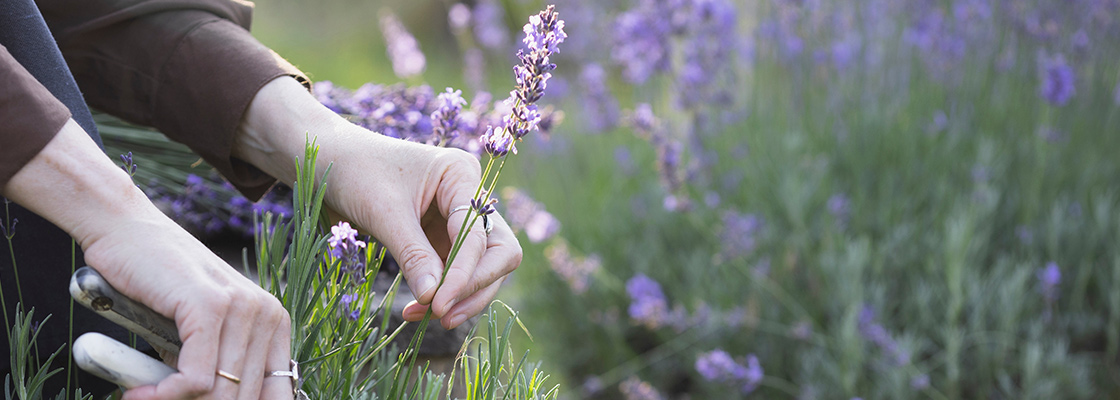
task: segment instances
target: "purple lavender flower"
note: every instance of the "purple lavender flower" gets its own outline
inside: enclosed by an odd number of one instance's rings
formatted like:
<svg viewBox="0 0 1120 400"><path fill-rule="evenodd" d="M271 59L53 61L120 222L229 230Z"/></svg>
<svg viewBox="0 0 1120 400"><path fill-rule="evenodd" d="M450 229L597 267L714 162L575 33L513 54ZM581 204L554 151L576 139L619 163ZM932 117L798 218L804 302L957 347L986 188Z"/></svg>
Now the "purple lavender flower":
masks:
<svg viewBox="0 0 1120 400"><path fill-rule="evenodd" d="M357 240L357 231L352 228L348 222L341 222L331 228L331 235L328 239L328 244L330 248L330 255L339 260L341 272L350 275L353 283L360 284L365 282L365 266L366 258L364 252L367 243Z"/></svg>
<svg viewBox="0 0 1120 400"><path fill-rule="evenodd" d="M511 110L503 120L504 125L498 128L488 127L487 132L480 139L485 151L493 157L499 157L516 150L513 143L537 128L541 116L534 103L542 97L556 65L550 62L550 56L558 51L560 45L567 36L563 29L564 21L559 19L555 7L551 5L537 15L531 16L528 24L524 26L525 37L523 41L527 46L528 52L523 49L516 53L522 64L513 67L517 85L507 100Z"/></svg>
<svg viewBox="0 0 1120 400"><path fill-rule="evenodd" d="M628 82L638 84L644 83L655 73L669 70L669 43L671 31L670 22L665 19L667 13L660 9L656 1L643 0L635 8L620 14L615 21L613 30L614 38L613 60L623 66L623 76Z"/></svg>
<svg viewBox="0 0 1120 400"><path fill-rule="evenodd" d="M793 337L804 341L808 340L812 337L813 331L811 323L805 321L801 321L792 327L790 332Z"/></svg>
<svg viewBox="0 0 1120 400"><path fill-rule="evenodd" d="M924 390L930 386L930 378L928 374L919 374L910 379L910 384L911 388L917 390Z"/></svg>
<svg viewBox="0 0 1120 400"><path fill-rule="evenodd" d="M619 389L622 393L625 400L663 400L662 395L648 383L641 380L634 375L619 385Z"/></svg>
<svg viewBox="0 0 1120 400"><path fill-rule="evenodd" d="M509 39L509 35L504 21L505 17L505 11L499 2L492 0L479 0L475 6L472 13L475 37L479 44L486 48L493 50L502 50L507 46Z"/></svg>
<svg viewBox="0 0 1120 400"><path fill-rule="evenodd" d="M909 355L905 353L887 330L875 320L875 311L869 306L865 306L861 311L858 320L858 325L860 332L864 338L879 347L882 352L897 366L901 366L909 364L910 360Z"/></svg>
<svg viewBox="0 0 1120 400"><path fill-rule="evenodd" d="M387 12L381 17L380 25L387 44L388 56L393 66L394 74L403 79L422 74L426 67L426 60L416 40L407 30L403 24L394 14Z"/></svg>
<svg viewBox="0 0 1120 400"><path fill-rule="evenodd" d="M1015 232L1016 236L1021 244L1027 246L1033 244L1034 240L1034 234L1033 230L1029 227L1020 225L1015 228Z"/></svg>
<svg viewBox="0 0 1120 400"><path fill-rule="evenodd" d="M1071 38L1071 44L1075 50L1084 52L1089 50L1090 44L1090 39L1086 31L1082 28L1077 31Z"/></svg>
<svg viewBox="0 0 1120 400"><path fill-rule="evenodd" d="M626 283L626 289L631 301L628 311L630 317L639 323L653 329L660 327L668 315L668 303L659 283L643 274L637 274Z"/></svg>
<svg viewBox="0 0 1120 400"><path fill-rule="evenodd" d="M471 25L472 12L469 7L462 3L456 3L450 7L448 13L448 22L450 27L454 30L458 31L467 29Z"/></svg>
<svg viewBox="0 0 1120 400"><path fill-rule="evenodd" d="M747 357L747 364L745 374L742 376L737 376L742 383L741 391L745 394L752 392L757 388L764 376L764 372L757 357L750 353Z"/></svg>
<svg viewBox="0 0 1120 400"><path fill-rule="evenodd" d="M562 241L548 247L545 251L545 257L548 259L550 267L565 280L574 293L579 294L585 293L590 283L592 275L601 268L601 261L599 257L595 255L589 256L585 258L579 258L571 255L566 244Z"/></svg>
<svg viewBox="0 0 1120 400"><path fill-rule="evenodd" d="M726 259L733 259L750 254L754 249L756 245L756 237L761 231L764 225L762 218L753 214L743 214L733 211L726 211L723 216L723 228L720 235L722 244L722 256Z"/></svg>
<svg viewBox="0 0 1120 400"><path fill-rule="evenodd" d="M845 226L850 214L850 200L844 193L837 193L830 197L827 202L827 207L829 212L838 223L841 226Z"/></svg>
<svg viewBox="0 0 1120 400"><path fill-rule="evenodd" d="M11 218L10 224L0 219L0 231L6 239L10 240L14 237L15 233L15 228L18 222L18 218ZM4 201L9 201L6 197Z"/></svg>
<svg viewBox="0 0 1120 400"><path fill-rule="evenodd" d="M431 115L431 119L434 133L437 138L438 143L442 144L459 137L459 115L466 102L461 96L462 92L448 87L445 92L440 94L437 99L439 106Z"/></svg>
<svg viewBox="0 0 1120 400"><path fill-rule="evenodd" d="M717 349L707 353L702 354L696 361L695 366L697 370L703 378L709 381L725 381L731 379L737 375L736 370L744 368L741 365L737 364L727 352L717 348Z"/></svg>
<svg viewBox="0 0 1120 400"><path fill-rule="evenodd" d="M1051 261L1046 264L1046 266L1038 271L1037 276L1039 283L1039 291L1048 304L1054 302L1059 295L1058 291L1061 280L1061 272L1058 266L1055 262Z"/></svg>
<svg viewBox="0 0 1120 400"><path fill-rule="evenodd" d="M1120 105L1120 82L1118 82L1113 92L1113 101L1115 105Z"/></svg>
<svg viewBox="0 0 1120 400"><path fill-rule="evenodd" d="M635 167L633 159L630 150L627 146L621 145L615 147L614 152L614 158L620 171L627 175L633 174Z"/></svg>
<svg viewBox="0 0 1120 400"><path fill-rule="evenodd" d="M501 128L496 129L492 126L487 128L486 133L479 139L485 152L493 157L503 157L511 151L516 154L517 151L514 142L514 138L509 135L505 135L505 130Z"/></svg>
<svg viewBox="0 0 1120 400"><path fill-rule="evenodd" d="M585 115L589 131L595 133L606 131L615 127L618 123L620 111L618 103L610 93L606 83L606 73L600 65L592 63L585 66L580 75L580 83L583 88L583 99Z"/></svg>
<svg viewBox="0 0 1120 400"><path fill-rule="evenodd" d="M342 306L342 314L352 321L358 321L360 314L360 307L354 307L350 304L357 300L357 296L350 294L342 294L339 301Z"/></svg>
<svg viewBox="0 0 1120 400"><path fill-rule="evenodd" d="M545 210L543 205L535 201L524 192L514 188L505 188L502 193L506 206L505 216L512 227L517 231L524 231L531 243L539 243L555 235L560 230L560 222L553 216Z"/></svg>
<svg viewBox="0 0 1120 400"><path fill-rule="evenodd" d="M1057 106L1065 106L1076 93L1075 82L1075 75L1073 70L1066 62L1063 55L1059 54L1052 57L1040 56L1039 64L1040 76L1040 95L1051 104Z"/></svg>
<svg viewBox="0 0 1120 400"><path fill-rule="evenodd" d="M717 349L703 354L697 359L695 368L707 381L741 385L741 391L746 394L755 390L763 377L764 373L756 356L752 354L747 356L747 366L742 365L734 361L730 355L721 349Z"/></svg>
<svg viewBox="0 0 1120 400"><path fill-rule="evenodd" d="M137 166L133 159L133 153L130 151L126 154L119 155L121 160L124 165L120 167L131 177L135 176Z"/></svg>

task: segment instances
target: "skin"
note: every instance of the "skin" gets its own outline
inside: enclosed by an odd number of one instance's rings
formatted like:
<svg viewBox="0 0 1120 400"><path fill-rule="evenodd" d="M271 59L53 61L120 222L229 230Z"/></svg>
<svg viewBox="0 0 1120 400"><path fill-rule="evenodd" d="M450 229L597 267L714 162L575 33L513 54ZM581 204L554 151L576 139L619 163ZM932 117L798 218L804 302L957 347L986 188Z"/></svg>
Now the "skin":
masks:
<svg viewBox="0 0 1120 400"><path fill-rule="evenodd" d="M2 188L3 195L58 225L76 239L84 251L87 263L99 271L116 289L176 321L184 345L176 364L180 372L155 385L126 391L125 400L164 399L292 399L291 381L283 378L264 378L266 371L289 370L291 320L279 301L240 274L157 209L133 183L130 177L105 156L78 124L70 120L54 139ZM472 228L442 287L436 288L451 241L457 236L466 212L447 217L451 209L469 202L481 180L479 162L465 152L411 143L378 135L350 123L323 107L293 78L283 77L266 84L254 97L234 138L233 154L286 183L295 182L295 159L304 155L304 142L313 134L320 148L320 169L334 163L328 182L327 205L335 218L346 220L382 241L401 264L402 270L417 300L404 309L405 320L419 321L430 306L443 327L451 329L481 311L495 295L502 280L520 264L522 250L509 225L495 214L493 232L486 237L479 221ZM215 374L219 368L241 378L240 385Z"/></svg>

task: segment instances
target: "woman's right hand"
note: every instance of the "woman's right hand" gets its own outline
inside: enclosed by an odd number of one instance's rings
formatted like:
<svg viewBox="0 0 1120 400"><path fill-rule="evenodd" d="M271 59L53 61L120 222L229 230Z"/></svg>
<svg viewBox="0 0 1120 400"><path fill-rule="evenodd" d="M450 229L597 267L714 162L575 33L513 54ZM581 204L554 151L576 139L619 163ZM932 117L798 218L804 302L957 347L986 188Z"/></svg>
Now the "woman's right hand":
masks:
<svg viewBox="0 0 1120 400"><path fill-rule="evenodd" d="M179 371L156 385L132 389L125 393L125 399L289 399L293 398L290 378L265 378L266 371L288 371L290 359L290 322L288 314L277 299L240 274L157 209L132 182L128 175L107 158L79 126L71 119L50 143L15 175L3 188L3 195L51 221L73 236L84 250L87 263L101 273L117 290L175 321L183 344L176 364ZM241 383L217 375L219 369L239 377Z"/></svg>

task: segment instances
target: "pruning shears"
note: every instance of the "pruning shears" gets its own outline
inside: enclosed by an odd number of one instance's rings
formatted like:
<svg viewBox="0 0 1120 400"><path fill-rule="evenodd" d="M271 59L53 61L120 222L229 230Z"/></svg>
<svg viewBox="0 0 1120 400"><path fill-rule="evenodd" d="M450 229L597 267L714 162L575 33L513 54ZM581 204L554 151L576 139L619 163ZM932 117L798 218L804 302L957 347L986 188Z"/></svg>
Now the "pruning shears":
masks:
<svg viewBox="0 0 1120 400"><path fill-rule="evenodd" d="M138 335L156 348L177 356L182 346L175 323L171 320L148 307L118 292L93 268L86 266L77 270L72 276L69 288L71 296L79 303L100 315ZM72 353L78 366L89 373L115 383L127 389L154 384L179 371L156 359L100 333L89 331L74 341ZM308 399L307 394L299 389L300 380L296 373L292 377L296 400Z"/></svg>

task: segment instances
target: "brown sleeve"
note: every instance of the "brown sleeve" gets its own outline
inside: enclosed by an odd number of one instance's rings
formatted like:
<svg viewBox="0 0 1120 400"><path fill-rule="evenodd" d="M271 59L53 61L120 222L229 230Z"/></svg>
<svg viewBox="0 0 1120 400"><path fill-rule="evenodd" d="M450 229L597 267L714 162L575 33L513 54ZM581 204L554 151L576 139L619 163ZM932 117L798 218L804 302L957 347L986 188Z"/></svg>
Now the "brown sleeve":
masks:
<svg viewBox="0 0 1120 400"><path fill-rule="evenodd" d="M44 148L70 118L70 111L43 86L20 64L11 55L4 46L0 46L0 122L0 188L1 192L11 177Z"/></svg>
<svg viewBox="0 0 1120 400"><path fill-rule="evenodd" d="M304 74L252 37L248 32L252 4L223 0L191 1L158 0L152 1L118 0L61 0L39 4L88 103L92 106L136 123L153 126L174 140L188 145L248 197L258 199L276 180L247 163L231 156L234 134L252 98L264 84L278 77L292 76L309 86Z"/></svg>

